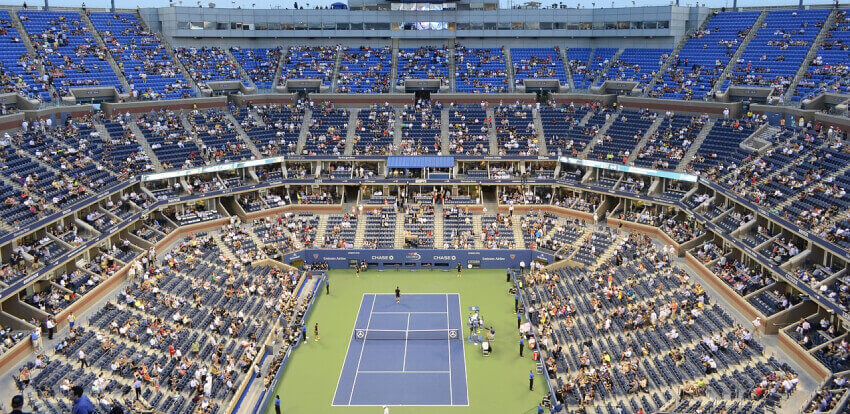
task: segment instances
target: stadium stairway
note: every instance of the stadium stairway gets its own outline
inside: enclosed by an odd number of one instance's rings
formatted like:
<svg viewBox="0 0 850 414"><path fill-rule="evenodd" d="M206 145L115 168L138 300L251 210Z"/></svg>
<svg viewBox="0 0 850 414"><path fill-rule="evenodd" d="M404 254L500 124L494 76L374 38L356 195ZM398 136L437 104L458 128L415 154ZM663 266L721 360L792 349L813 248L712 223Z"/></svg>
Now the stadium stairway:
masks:
<svg viewBox="0 0 850 414"><path fill-rule="evenodd" d="M524 234L523 236L523 231L521 225L521 220L519 220L517 216L512 222L512 227L514 235L514 240L517 249L526 249Z"/></svg>
<svg viewBox="0 0 850 414"><path fill-rule="evenodd" d="M799 200L801 197L810 194L806 191L796 191L793 195L789 195L784 198L782 202L774 206L773 209L779 211L784 211L786 207L795 201ZM821 182L834 182L835 178L843 176L850 168L850 164L847 164L839 169L827 175L821 179ZM840 218L844 214L840 214L833 218L834 219Z"/></svg>
<svg viewBox="0 0 850 414"><path fill-rule="evenodd" d="M235 254L226 243L224 243L221 237L222 235L219 233L214 236L213 239L216 245L220 250L222 254L225 258L232 260L230 261L238 262Z"/></svg>
<svg viewBox="0 0 850 414"><path fill-rule="evenodd" d="M248 85L258 89L256 85L248 74L237 59L233 56L229 48L221 48L227 58L231 61L232 65L237 68L239 72L242 79L243 83L247 83Z"/></svg>
<svg viewBox="0 0 850 414"><path fill-rule="evenodd" d="M343 154L347 156L352 155L354 146L359 109L357 108L350 108L349 113L348 126L346 131L345 146Z"/></svg>
<svg viewBox="0 0 850 414"><path fill-rule="evenodd" d="M680 172L684 171L693 159L693 158L713 127L717 119L711 118L705 124L681 160L675 171Z"/></svg>
<svg viewBox="0 0 850 414"><path fill-rule="evenodd" d="M480 230L482 227L481 215L477 214L473 214L472 217L474 244L475 249L483 249L484 245L482 240ZM479 234L475 234L475 229L479 229Z"/></svg>
<svg viewBox="0 0 850 414"><path fill-rule="evenodd" d="M628 237L628 233L620 232L616 237L612 243L608 246L606 250L601 253L598 257L598 259L591 267L592 270L596 270L602 265L606 263L608 259L612 257L616 253L617 249L622 242Z"/></svg>
<svg viewBox="0 0 850 414"><path fill-rule="evenodd" d="M277 63L276 72L275 70L274 79L272 85L272 92L276 91L276 88L280 86L285 86L279 84L279 80L281 77L281 73L283 69L284 65L285 58L288 52L289 48L281 48L279 61Z"/></svg>
<svg viewBox="0 0 850 414"><path fill-rule="evenodd" d="M671 63L675 61L678 57L678 55L690 38L693 32L704 30L708 22L713 15L709 14L704 19L701 24L697 29L686 32L682 38L668 56L656 72L654 77L648 83L643 92L644 96L648 95L651 91L653 91L656 84L663 79L663 77Z"/></svg>
<svg viewBox="0 0 850 414"><path fill-rule="evenodd" d="M394 247L398 249L403 249L405 246L405 233L404 222L406 214L398 213L400 214L396 214Z"/></svg>
<svg viewBox="0 0 850 414"><path fill-rule="evenodd" d="M600 128L594 136L587 144L581 153L580 158L586 159L598 141L600 139L605 136L606 132L612 125L620 115L619 111L611 113L611 115L606 121Z"/></svg>
<svg viewBox="0 0 850 414"><path fill-rule="evenodd" d="M135 120L130 120L128 123L130 130L144 150L149 156L154 169L156 172L160 172L164 171L161 161L157 158L156 154L151 147L142 131L141 130Z"/></svg>
<svg viewBox="0 0 850 414"><path fill-rule="evenodd" d="M319 221L316 227L316 232L315 232L317 240L320 240L324 236L326 232L329 215L325 214L322 214L317 217L319 217Z"/></svg>
<svg viewBox="0 0 850 414"><path fill-rule="evenodd" d="M403 122L401 122L403 110L400 108L394 108L394 119L397 120L393 125L394 129L393 134L393 143L394 155L399 155L401 150L402 128Z"/></svg>
<svg viewBox="0 0 850 414"><path fill-rule="evenodd" d="M434 241L434 248L439 249L443 247L444 243L444 221L443 217L444 211L442 204L434 204L434 221L433 225L434 229L433 235Z"/></svg>
<svg viewBox="0 0 850 414"><path fill-rule="evenodd" d="M545 137L544 135L543 124L540 113L537 109L532 109L532 115L533 123L536 130L537 139L539 155L544 156L548 155L548 150Z"/></svg>
<svg viewBox="0 0 850 414"><path fill-rule="evenodd" d="M397 85L398 71L398 64L399 44L398 39L394 38L392 41L392 47L391 54L392 52L391 65L391 70L390 85Z"/></svg>
<svg viewBox="0 0 850 414"><path fill-rule="evenodd" d="M197 148L201 150L201 154L205 157L208 155L206 150L207 146L199 136L197 130L192 122L188 118L189 114L184 111L180 111L179 117L181 124L183 128L192 138Z"/></svg>
<svg viewBox="0 0 850 414"><path fill-rule="evenodd" d="M659 114L644 134L641 139L632 150L627 160L627 164L632 165L640 152L650 139L655 134L662 123L665 119L665 117Z"/></svg>
<svg viewBox="0 0 850 414"><path fill-rule="evenodd" d="M330 91L336 91L341 63L342 55L343 55L342 50L338 47L336 52L333 72L332 73Z"/></svg>
<svg viewBox="0 0 850 414"><path fill-rule="evenodd" d="M494 111L490 106L486 110L486 116L490 121L488 126L489 148L489 154L499 154L498 140L497 137L494 118L495 118Z"/></svg>
<svg viewBox="0 0 850 414"><path fill-rule="evenodd" d="M441 124L440 122L441 130L441 153L444 155L450 155L449 123L450 115L449 108L445 107L441 110Z"/></svg>
<svg viewBox="0 0 850 414"><path fill-rule="evenodd" d="M10 16L15 29L21 34L20 38L25 46L26 46L27 52L30 56L38 56L35 50L30 37L27 35L22 35L27 33L23 27L23 25L17 13L9 11ZM37 58L39 75L43 76L45 72L44 64L40 58ZM54 91L53 87L51 84L49 88Z"/></svg>
<svg viewBox="0 0 850 414"><path fill-rule="evenodd" d="M575 90L575 85L573 77L570 68L570 61L567 54L567 48L561 48L560 51L561 58L564 66L565 73L567 77L569 90L571 92Z"/></svg>
<svg viewBox="0 0 850 414"><path fill-rule="evenodd" d="M839 9L832 9L829 14L817 36L810 46L809 50L795 76L792 80L784 94L784 102L791 102L791 98L794 96L797 86L806 74L811 63L818 53L820 47L835 21L838 14ZM801 101L796 103L799 105Z"/></svg>
<svg viewBox="0 0 850 414"><path fill-rule="evenodd" d="M225 111L225 118L233 124L237 134L247 146L251 151L252 155L256 158L263 158L259 150L244 130L241 125L236 119L230 111Z"/></svg>
<svg viewBox="0 0 850 414"><path fill-rule="evenodd" d="M200 97L203 96L200 89L186 68L177 56L174 49L168 41L163 38L160 39L172 62L174 62L182 74L184 79L192 88L196 96ZM146 24L142 18L138 19L147 30Z"/></svg>
<svg viewBox="0 0 850 414"><path fill-rule="evenodd" d="M457 44L453 39L449 39L447 48L450 52L448 54L448 71L450 79L449 80L449 85L450 91L456 91L456 67L455 52Z"/></svg>
<svg viewBox="0 0 850 414"><path fill-rule="evenodd" d="M599 77L594 78L592 81L591 86L601 86L604 81L608 80L608 74L610 70L618 61L620 56L624 50L623 48L619 48L609 60L607 64L599 71Z"/></svg>
<svg viewBox="0 0 850 414"><path fill-rule="evenodd" d="M309 133L309 127L311 119L312 114L312 110L309 108L305 108L304 117L301 126L296 147L296 154L300 155L302 152L306 143L306 139Z"/></svg>
<svg viewBox="0 0 850 414"><path fill-rule="evenodd" d="M512 59L509 47L504 47L503 52L505 59L506 64L505 67L508 80L508 92L515 92L514 68L513 69Z"/></svg>
<svg viewBox="0 0 850 414"><path fill-rule="evenodd" d="M363 242L365 238L366 221L366 217L367 216L363 215L358 216L358 217L354 241L354 248L363 248Z"/></svg>
<svg viewBox="0 0 850 414"><path fill-rule="evenodd" d="M106 46L100 34L95 27L87 13L83 12L81 14L83 22L92 34L98 46L99 47L107 51L107 53L105 53L106 59L112 69L126 92L129 93L130 91L129 83L126 78L124 71L120 69L112 54Z"/></svg>
<svg viewBox="0 0 850 414"><path fill-rule="evenodd" d="M583 116L583 117L580 121L577 126L581 128L585 127L591 118L595 115L594 111L590 110Z"/></svg>
<svg viewBox="0 0 850 414"><path fill-rule="evenodd" d="M734 55L728 62L722 73L717 79L712 89L708 94L708 96L714 96L715 93L719 92L726 80L733 71L736 65L738 60L742 55L747 46L755 36L758 30L762 25L768 13L767 11L762 11L757 19L749 31L747 35L739 45Z"/></svg>

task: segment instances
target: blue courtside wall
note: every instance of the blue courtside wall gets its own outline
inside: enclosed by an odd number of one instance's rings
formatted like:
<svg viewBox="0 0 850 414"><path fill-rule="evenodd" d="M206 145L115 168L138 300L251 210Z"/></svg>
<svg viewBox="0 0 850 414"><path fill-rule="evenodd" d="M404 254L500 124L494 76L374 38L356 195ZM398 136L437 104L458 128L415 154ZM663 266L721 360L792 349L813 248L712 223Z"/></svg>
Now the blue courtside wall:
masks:
<svg viewBox="0 0 850 414"><path fill-rule="evenodd" d="M349 268L349 260L365 261L370 268L376 267L381 269L408 268L436 268L455 269L458 262L465 268L472 261L477 261L482 269L495 269L518 268L521 260L528 265L533 259L547 263L554 263L554 255L539 251L524 249L507 250L499 249L452 250L436 249L354 249L350 250L336 249L307 249L284 255L284 262L291 263L302 259L305 263L326 262L329 269L342 269Z"/></svg>

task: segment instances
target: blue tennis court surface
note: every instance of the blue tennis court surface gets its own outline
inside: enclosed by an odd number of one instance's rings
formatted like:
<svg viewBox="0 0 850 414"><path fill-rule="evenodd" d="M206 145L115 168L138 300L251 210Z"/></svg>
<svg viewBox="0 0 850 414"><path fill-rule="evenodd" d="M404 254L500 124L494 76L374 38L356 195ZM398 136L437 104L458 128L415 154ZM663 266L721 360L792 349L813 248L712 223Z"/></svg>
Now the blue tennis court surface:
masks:
<svg viewBox="0 0 850 414"><path fill-rule="evenodd" d="M396 303L393 294L364 294L333 400L333 406L469 406L467 387L461 308L458 294L402 294L400 303Z"/></svg>

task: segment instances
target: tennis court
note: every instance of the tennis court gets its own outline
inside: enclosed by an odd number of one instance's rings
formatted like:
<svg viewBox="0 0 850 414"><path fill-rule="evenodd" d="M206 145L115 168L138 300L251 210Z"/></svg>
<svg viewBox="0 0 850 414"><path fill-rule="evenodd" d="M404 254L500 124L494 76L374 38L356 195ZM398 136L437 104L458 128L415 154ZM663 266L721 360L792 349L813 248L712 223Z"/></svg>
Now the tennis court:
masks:
<svg viewBox="0 0 850 414"><path fill-rule="evenodd" d="M460 300L458 294L403 294L401 303L396 303L394 294L364 294L361 303L333 400L333 406L469 406Z"/></svg>

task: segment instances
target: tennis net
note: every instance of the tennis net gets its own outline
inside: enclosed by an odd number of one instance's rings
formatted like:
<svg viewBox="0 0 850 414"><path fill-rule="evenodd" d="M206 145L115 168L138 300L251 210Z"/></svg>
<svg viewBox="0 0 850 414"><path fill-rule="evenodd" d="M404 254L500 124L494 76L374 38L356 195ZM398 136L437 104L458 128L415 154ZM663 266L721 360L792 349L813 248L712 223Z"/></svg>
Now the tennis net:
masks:
<svg viewBox="0 0 850 414"><path fill-rule="evenodd" d="M355 338L362 340L439 340L462 339L460 333L459 329L414 330L391 330L369 329L355 329Z"/></svg>

